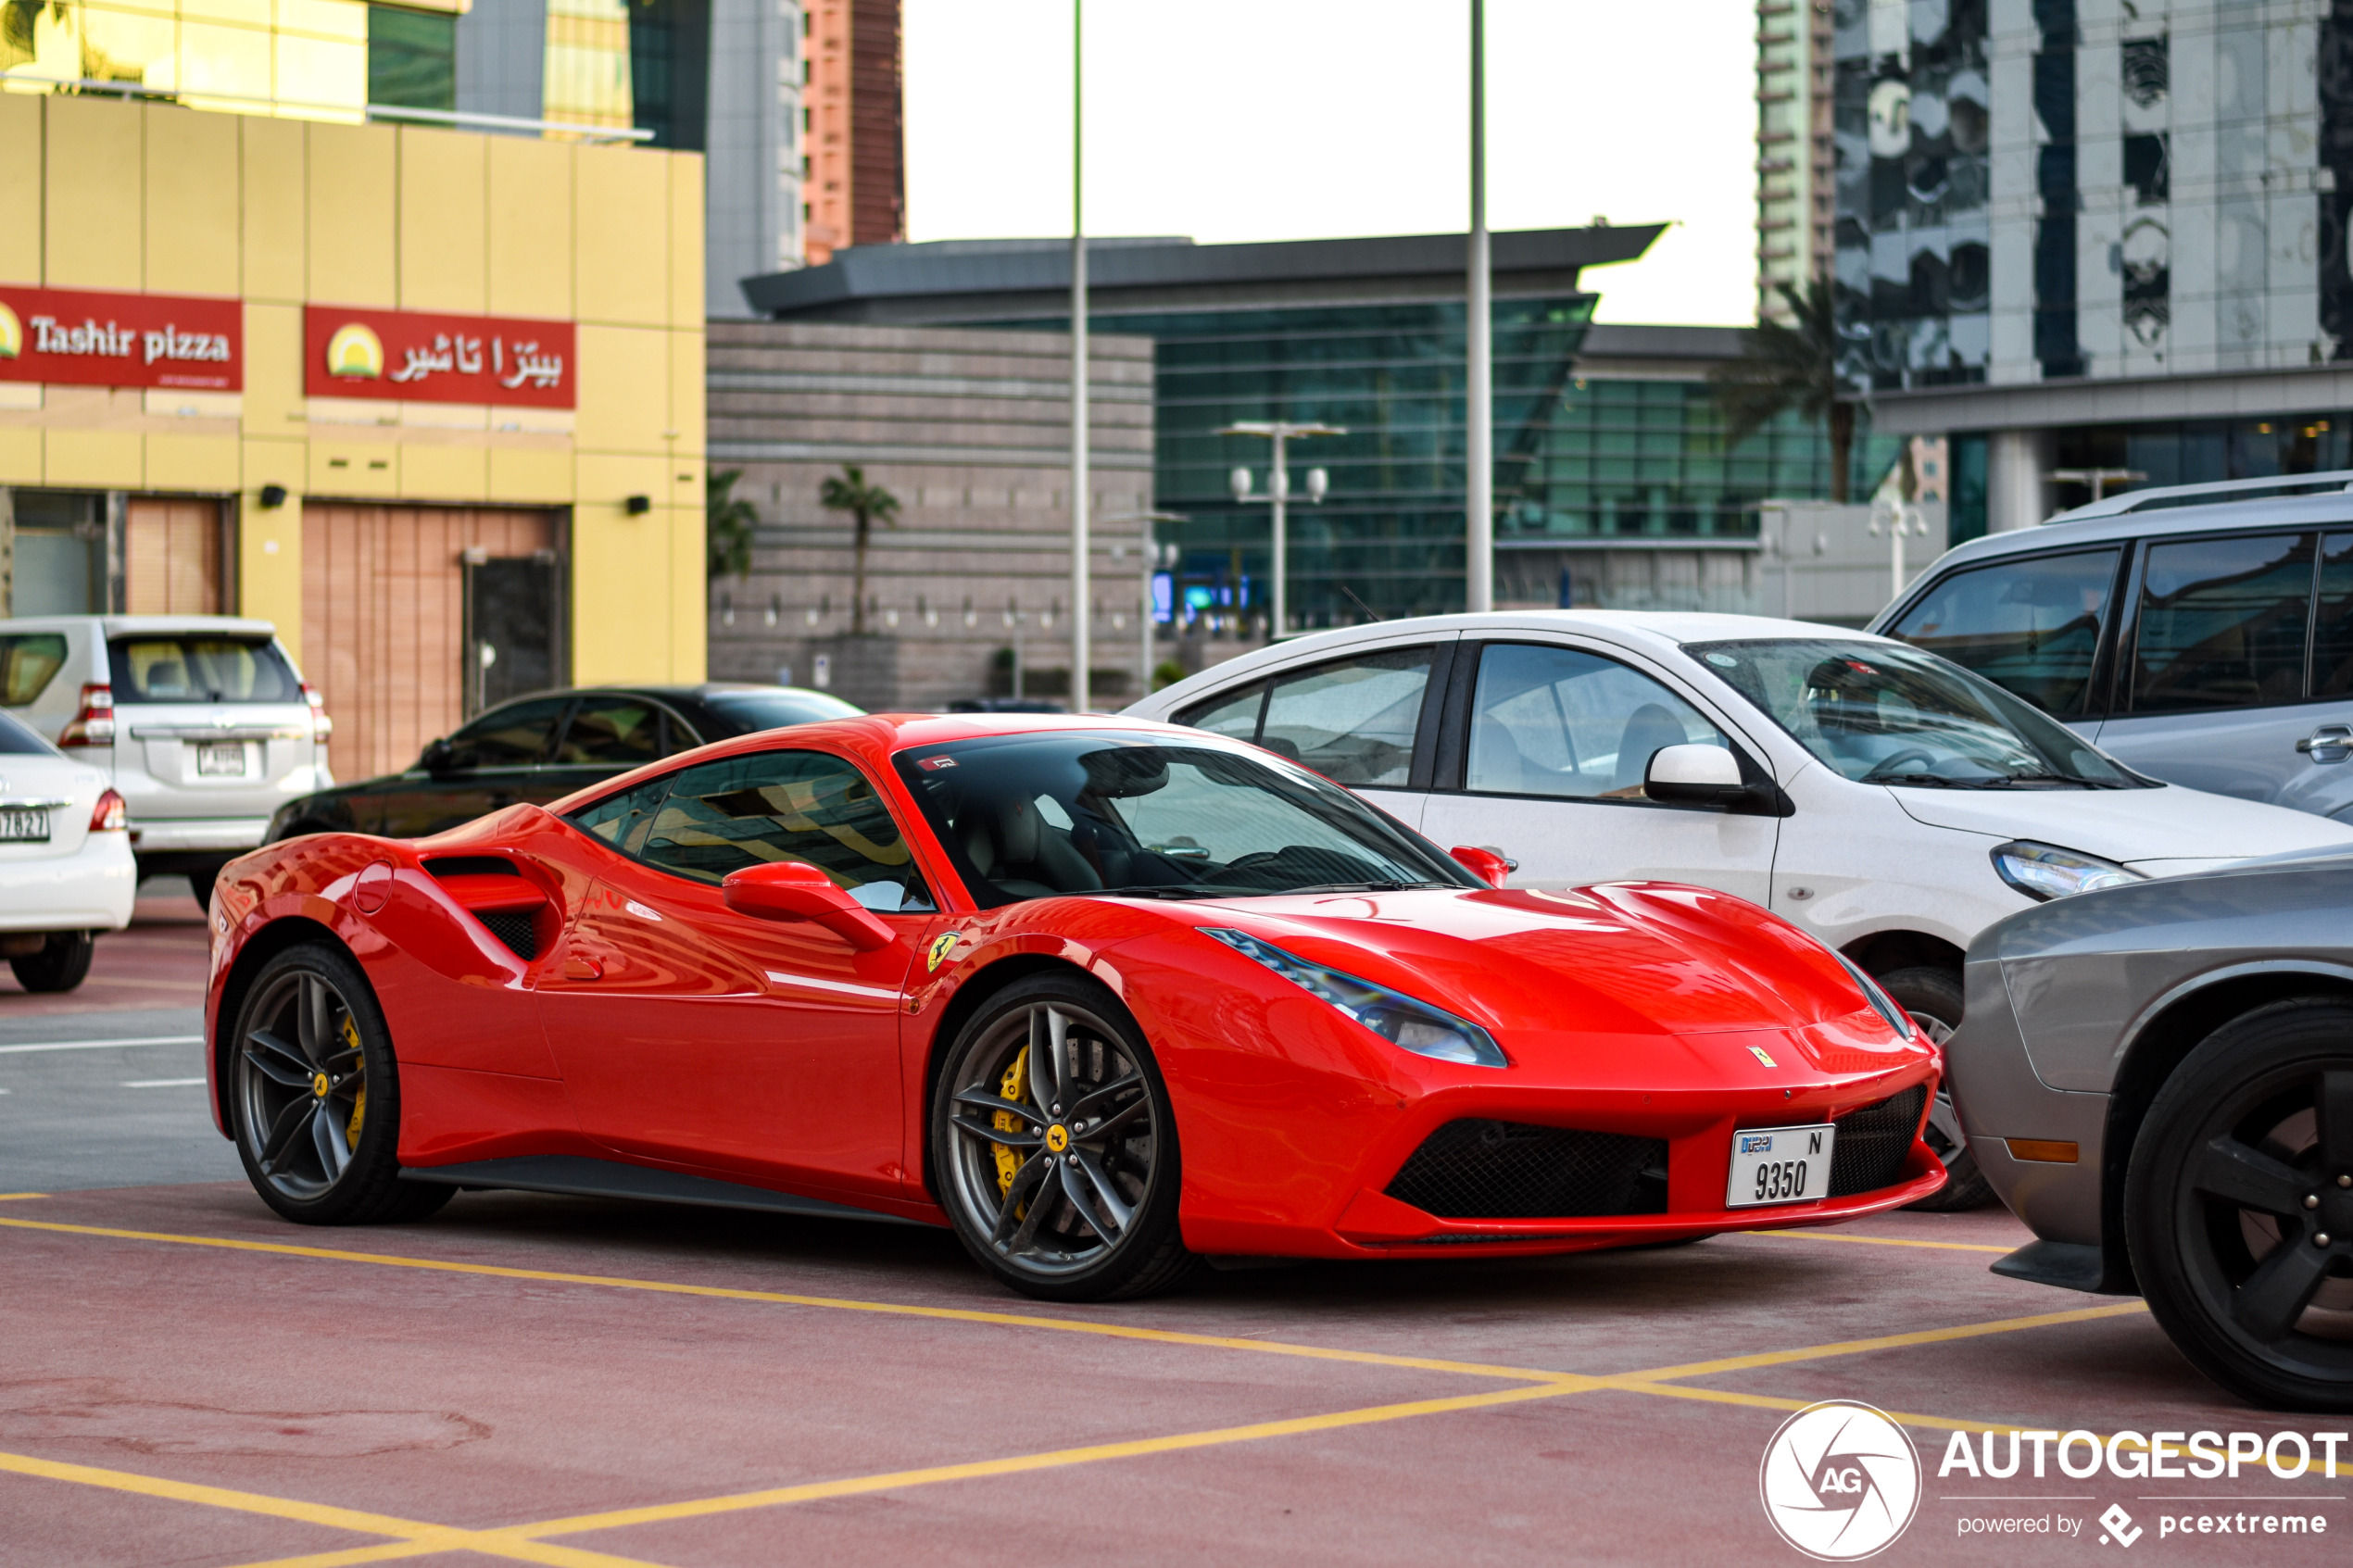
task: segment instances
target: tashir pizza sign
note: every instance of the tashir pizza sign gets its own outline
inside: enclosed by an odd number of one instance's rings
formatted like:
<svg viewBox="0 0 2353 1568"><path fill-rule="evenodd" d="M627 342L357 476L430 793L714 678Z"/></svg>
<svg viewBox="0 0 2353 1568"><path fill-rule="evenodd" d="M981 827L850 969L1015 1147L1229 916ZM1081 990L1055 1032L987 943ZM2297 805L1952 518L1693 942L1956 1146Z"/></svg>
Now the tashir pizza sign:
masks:
<svg viewBox="0 0 2353 1568"><path fill-rule="evenodd" d="M243 383L242 304L232 299L0 286L0 382L238 392Z"/></svg>
<svg viewBox="0 0 2353 1568"><path fill-rule="evenodd" d="M308 395L573 408L576 406L575 330L570 321L479 317L307 306L305 392Z"/></svg>

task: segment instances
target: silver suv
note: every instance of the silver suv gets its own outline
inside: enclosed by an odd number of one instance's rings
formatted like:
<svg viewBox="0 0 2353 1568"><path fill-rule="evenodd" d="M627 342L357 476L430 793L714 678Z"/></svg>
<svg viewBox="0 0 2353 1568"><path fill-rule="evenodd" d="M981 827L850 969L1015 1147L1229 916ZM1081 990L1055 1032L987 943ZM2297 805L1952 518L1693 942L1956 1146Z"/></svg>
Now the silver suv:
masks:
<svg viewBox="0 0 2353 1568"><path fill-rule="evenodd" d="M2129 492L2056 517L2042 526L1980 538L1949 551L1869 627L1963 663L2060 719L2110 755L2161 781L2353 821L2353 470Z"/></svg>
<svg viewBox="0 0 2353 1568"><path fill-rule="evenodd" d="M215 616L62 616L0 620L0 706L73 757L103 771L127 803L131 843L142 875L185 873L200 904L208 904L212 880L225 862L260 843L272 813L288 799L331 786L326 743L332 727L317 693L303 681L269 621Z"/></svg>

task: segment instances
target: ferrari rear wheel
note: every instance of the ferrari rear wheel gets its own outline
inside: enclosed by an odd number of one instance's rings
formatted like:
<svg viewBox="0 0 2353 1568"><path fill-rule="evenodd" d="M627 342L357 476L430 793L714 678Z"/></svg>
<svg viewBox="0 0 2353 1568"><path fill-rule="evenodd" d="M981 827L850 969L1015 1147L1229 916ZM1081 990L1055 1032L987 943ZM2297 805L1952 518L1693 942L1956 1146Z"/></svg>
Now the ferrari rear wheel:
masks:
<svg viewBox="0 0 2353 1568"><path fill-rule="evenodd" d="M2353 1007L2331 998L2272 1003L2224 1025L2194 1050L2161 1088L2134 1140L2125 1183L2124 1222L2132 1265L2154 1316L2186 1358L2216 1383L2262 1405L2336 1412L2353 1402Z"/></svg>
<svg viewBox="0 0 2353 1568"><path fill-rule="evenodd" d="M347 954L322 943L292 947L266 964L247 991L229 1044L233 1134L250 1181L264 1201L290 1221L323 1224L368 1223L421 1219L447 1202L451 1187L399 1182L396 1157L400 1088L389 1034L366 979Z"/></svg>
<svg viewBox="0 0 2353 1568"><path fill-rule="evenodd" d="M1045 1299L1095 1301L1136 1297L1170 1288L1192 1273L1199 1261L1183 1245L1177 1223L1178 1152L1165 1086L1140 1030L1107 989L1083 977L1048 974L1018 982L982 1006L951 1046L934 1093L931 1162L939 1198L966 1248L982 1266L1017 1291Z"/></svg>
<svg viewBox="0 0 2353 1568"><path fill-rule="evenodd" d="M1937 1193L1906 1207L1931 1211L1953 1211L1980 1208L1994 1198L1993 1189L1969 1148L1948 1092L1940 1085L1922 1136L1946 1168L1947 1183ZM1963 991L1958 975L1934 966L1915 966L1874 977L1887 995L1907 1012L1934 1044L1942 1047L1953 1035L1962 1017Z"/></svg>

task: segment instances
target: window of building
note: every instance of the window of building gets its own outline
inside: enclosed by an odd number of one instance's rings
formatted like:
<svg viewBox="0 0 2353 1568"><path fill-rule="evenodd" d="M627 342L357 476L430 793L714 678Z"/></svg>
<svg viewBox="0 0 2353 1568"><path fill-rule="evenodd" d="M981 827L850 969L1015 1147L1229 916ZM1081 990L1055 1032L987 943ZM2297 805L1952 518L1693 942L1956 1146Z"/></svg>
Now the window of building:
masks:
<svg viewBox="0 0 2353 1568"><path fill-rule="evenodd" d="M368 7L368 101L373 104L444 111L455 110L456 16L373 4Z"/></svg>

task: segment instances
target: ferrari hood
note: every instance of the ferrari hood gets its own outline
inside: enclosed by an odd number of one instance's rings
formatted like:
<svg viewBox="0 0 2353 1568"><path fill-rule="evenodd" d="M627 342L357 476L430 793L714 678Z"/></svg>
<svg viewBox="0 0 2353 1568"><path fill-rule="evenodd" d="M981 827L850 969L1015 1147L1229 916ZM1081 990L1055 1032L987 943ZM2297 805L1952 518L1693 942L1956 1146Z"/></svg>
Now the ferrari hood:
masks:
<svg viewBox="0 0 2353 1568"><path fill-rule="evenodd" d="M1236 928L1308 960L1390 986L1503 1031L1578 1029L1630 1034L1800 1028L1868 1011L1869 1002L1835 958L1808 936L1755 905L1713 890L1663 884L1609 884L1563 892L1468 890L1304 896L1183 905L1196 925Z"/></svg>
<svg viewBox="0 0 2353 1568"><path fill-rule="evenodd" d="M2028 839L2101 857L2155 874L2207 868L2252 857L2334 847L2353 847L2353 827L2308 813L2172 785L2151 788L1971 791L1894 787L1889 792L1908 815L1924 824L1982 834L1994 840Z"/></svg>

